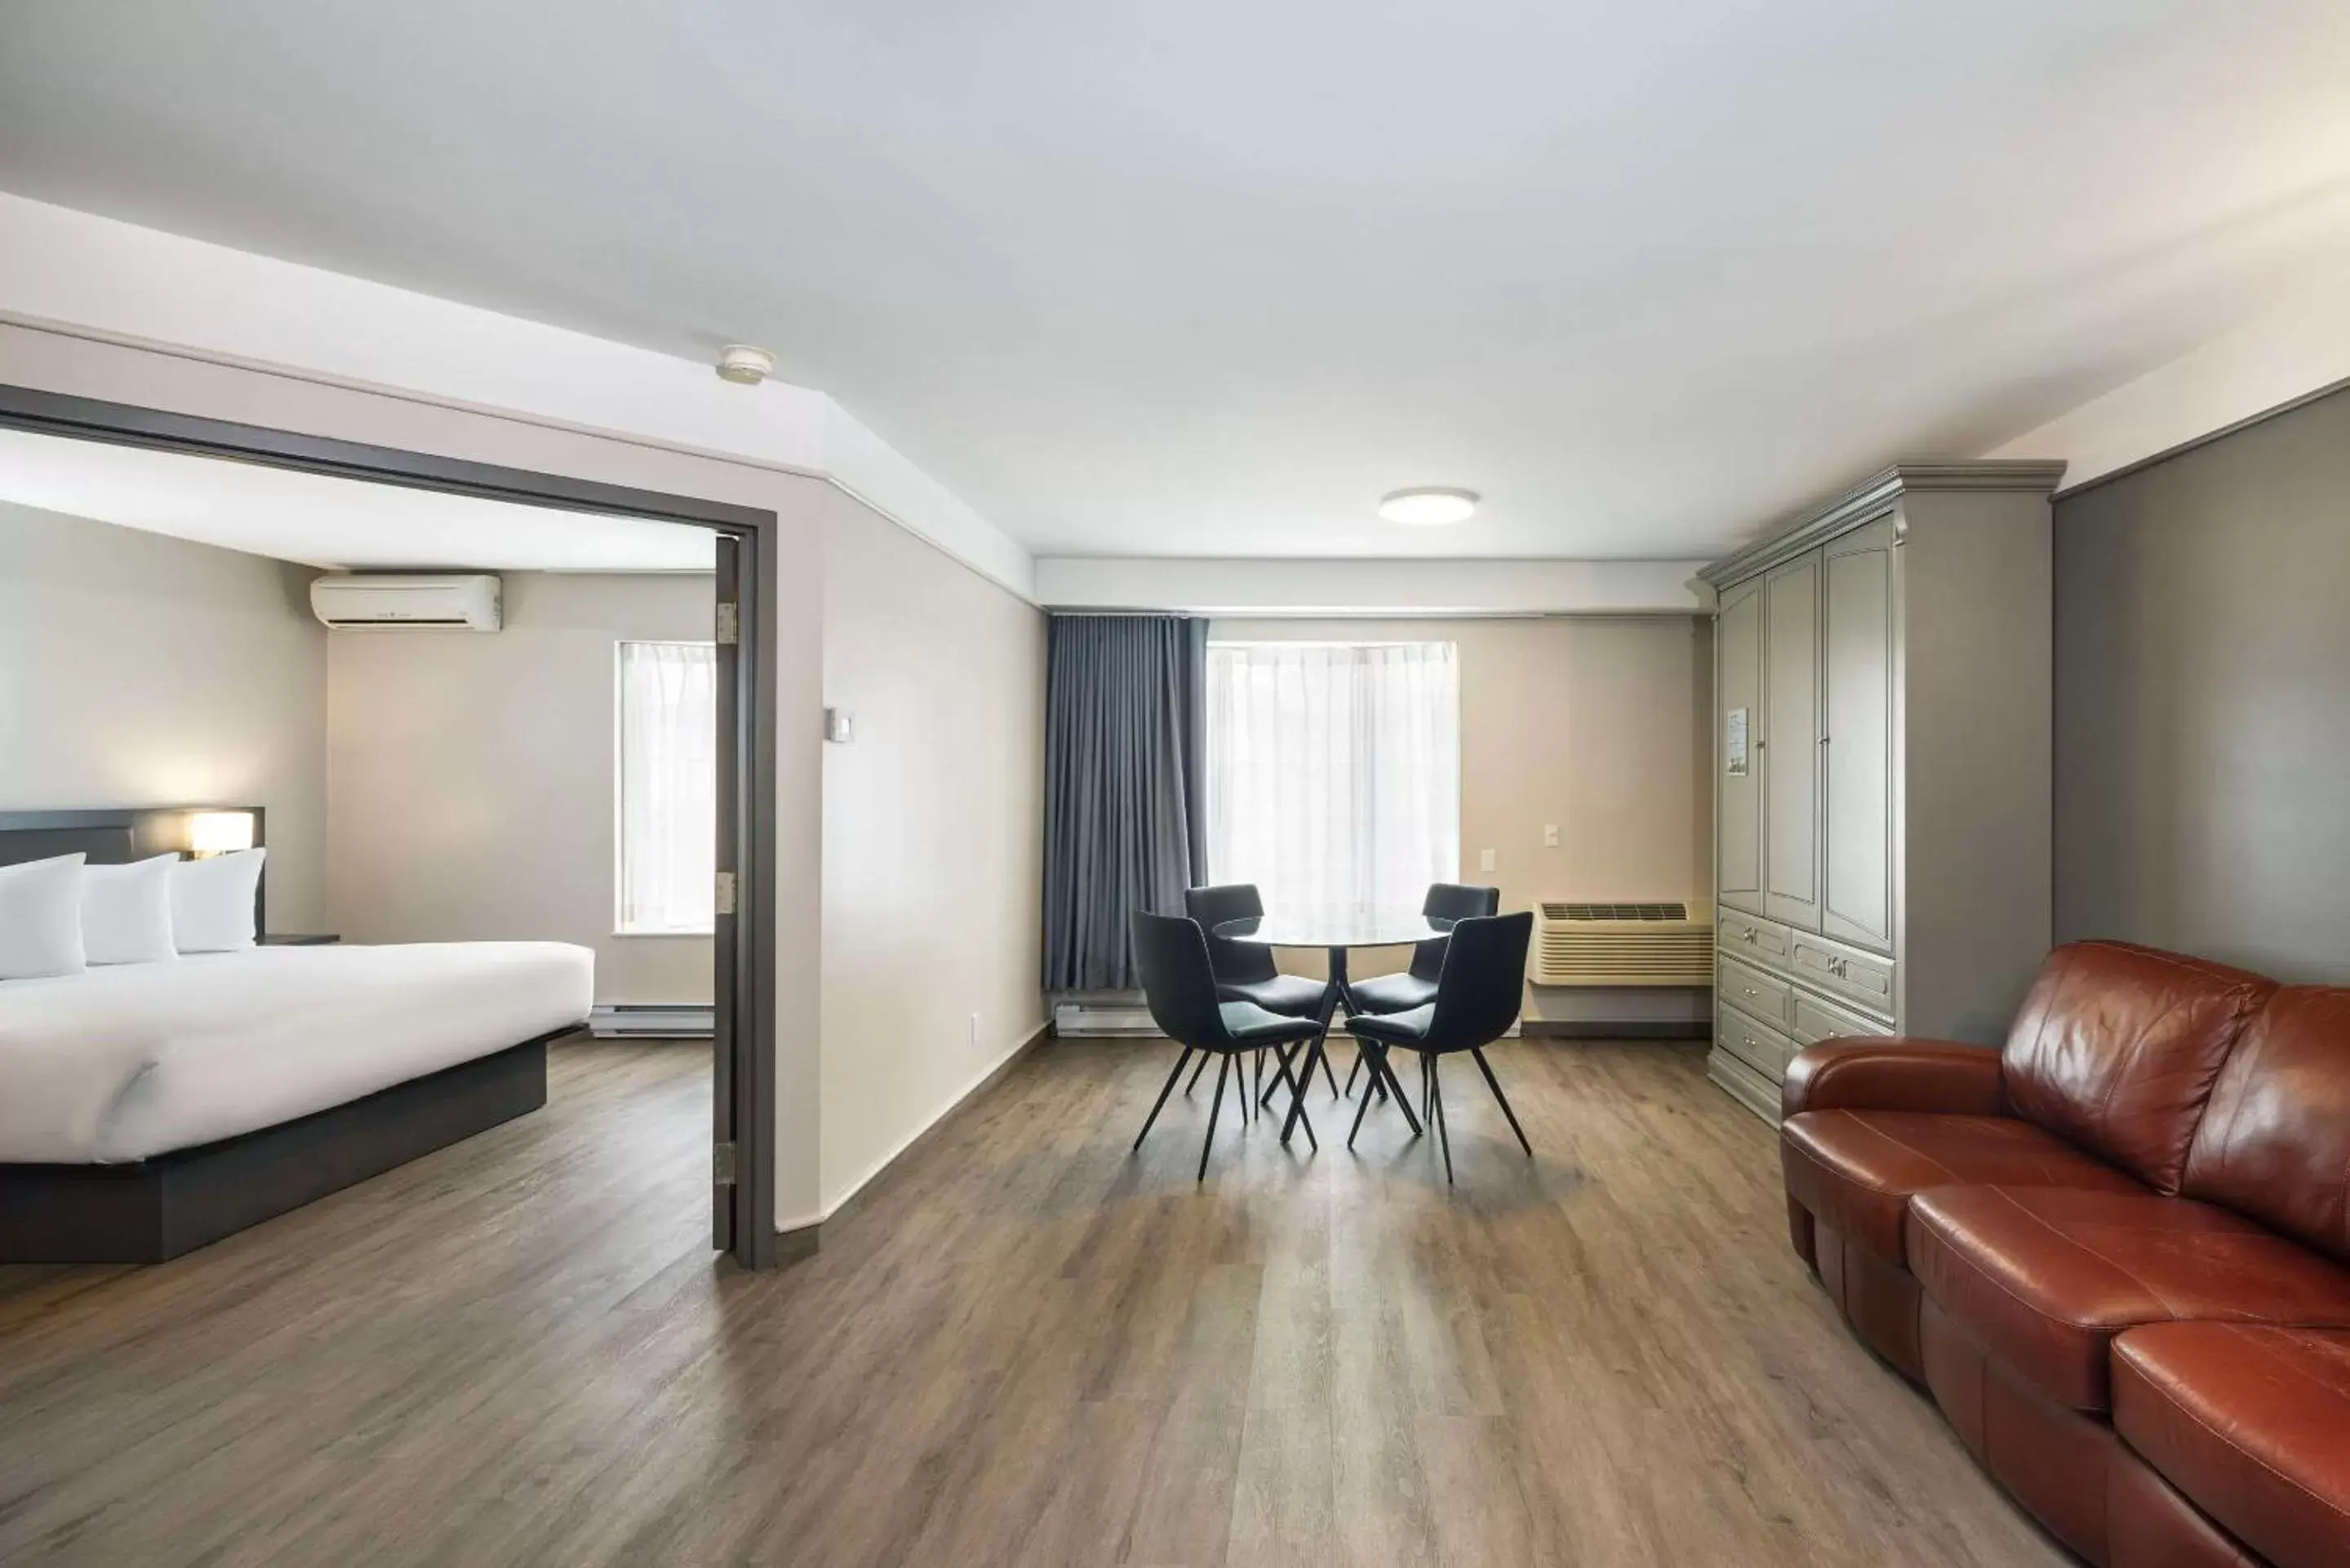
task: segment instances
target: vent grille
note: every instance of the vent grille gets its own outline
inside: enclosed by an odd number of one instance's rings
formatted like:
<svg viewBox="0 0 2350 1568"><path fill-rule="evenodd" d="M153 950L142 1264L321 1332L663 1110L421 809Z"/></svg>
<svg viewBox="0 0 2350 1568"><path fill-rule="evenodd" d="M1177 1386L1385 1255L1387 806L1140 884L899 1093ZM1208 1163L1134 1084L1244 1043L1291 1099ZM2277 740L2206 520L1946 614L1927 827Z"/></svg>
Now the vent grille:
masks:
<svg viewBox="0 0 2350 1568"><path fill-rule="evenodd" d="M1686 921L1689 918L1688 904L1681 902L1655 902L1651 903L1570 903L1544 904L1542 908L1546 918L1559 920L1657 921Z"/></svg>
<svg viewBox="0 0 2350 1568"><path fill-rule="evenodd" d="M1704 987L1712 983L1713 936L1711 909L1680 901L1571 901L1539 904L1534 981L1543 985L1627 987L1647 986Z"/></svg>

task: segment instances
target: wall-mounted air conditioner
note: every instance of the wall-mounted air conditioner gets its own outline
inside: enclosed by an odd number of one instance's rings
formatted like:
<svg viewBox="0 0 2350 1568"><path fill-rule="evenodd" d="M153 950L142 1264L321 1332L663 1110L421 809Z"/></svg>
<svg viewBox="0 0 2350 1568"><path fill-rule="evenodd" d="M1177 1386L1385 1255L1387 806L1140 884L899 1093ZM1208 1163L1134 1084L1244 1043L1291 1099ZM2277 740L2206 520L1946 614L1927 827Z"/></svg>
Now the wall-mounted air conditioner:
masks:
<svg viewBox="0 0 2350 1568"><path fill-rule="evenodd" d="M1538 985L1615 987L1710 987L1713 981L1713 912L1710 904L1678 901L1568 901L1538 903L1532 980Z"/></svg>
<svg viewBox="0 0 2350 1568"><path fill-rule="evenodd" d="M317 618L329 628L452 628L496 633L502 626L501 579L492 575L447 575L334 574L315 578L310 587L310 603Z"/></svg>

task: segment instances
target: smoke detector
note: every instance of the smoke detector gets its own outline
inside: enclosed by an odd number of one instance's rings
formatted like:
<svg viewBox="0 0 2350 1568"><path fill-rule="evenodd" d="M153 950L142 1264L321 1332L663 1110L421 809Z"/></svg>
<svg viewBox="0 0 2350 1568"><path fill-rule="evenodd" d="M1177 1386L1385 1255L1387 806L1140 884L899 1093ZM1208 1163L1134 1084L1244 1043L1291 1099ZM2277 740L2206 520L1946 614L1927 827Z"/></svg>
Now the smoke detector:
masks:
<svg viewBox="0 0 2350 1568"><path fill-rule="evenodd" d="M771 352L754 346L734 344L722 348L716 366L717 376L729 382L744 385L758 385L772 373L775 368L775 357Z"/></svg>

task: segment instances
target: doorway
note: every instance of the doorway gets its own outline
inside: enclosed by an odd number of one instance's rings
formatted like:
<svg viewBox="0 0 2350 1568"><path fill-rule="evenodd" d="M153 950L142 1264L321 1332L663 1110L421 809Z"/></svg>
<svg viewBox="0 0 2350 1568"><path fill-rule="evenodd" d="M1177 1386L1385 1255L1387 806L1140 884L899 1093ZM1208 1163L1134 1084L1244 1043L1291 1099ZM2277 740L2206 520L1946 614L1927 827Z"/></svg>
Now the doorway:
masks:
<svg viewBox="0 0 2350 1568"><path fill-rule="evenodd" d="M712 534L716 591L714 885L712 890L712 1060L711 1244L745 1268L771 1268L777 1259L775 1207L775 1029L774 882L776 723L773 671L775 574L779 555L776 514L753 508L19 388L0 386L0 429L209 458L595 516L691 525Z"/></svg>

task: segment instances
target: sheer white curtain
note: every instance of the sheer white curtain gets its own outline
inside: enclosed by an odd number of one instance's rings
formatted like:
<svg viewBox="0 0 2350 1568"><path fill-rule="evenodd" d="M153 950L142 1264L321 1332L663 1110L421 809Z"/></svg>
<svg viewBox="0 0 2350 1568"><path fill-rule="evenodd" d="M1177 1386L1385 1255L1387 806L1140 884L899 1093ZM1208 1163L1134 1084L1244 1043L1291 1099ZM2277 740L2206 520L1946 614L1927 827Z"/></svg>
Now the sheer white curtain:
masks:
<svg viewBox="0 0 2350 1568"><path fill-rule="evenodd" d="M1457 880L1459 852L1459 732L1457 662L1452 643L1345 644L1314 643L1210 644L1206 678L1208 868L1215 882L1253 882L1270 909L1309 914L1418 909L1430 882Z"/></svg>
<svg viewBox="0 0 2350 1568"><path fill-rule="evenodd" d="M619 929L625 933L708 932L713 929L715 823L715 646L710 643L622 641L619 646Z"/></svg>

